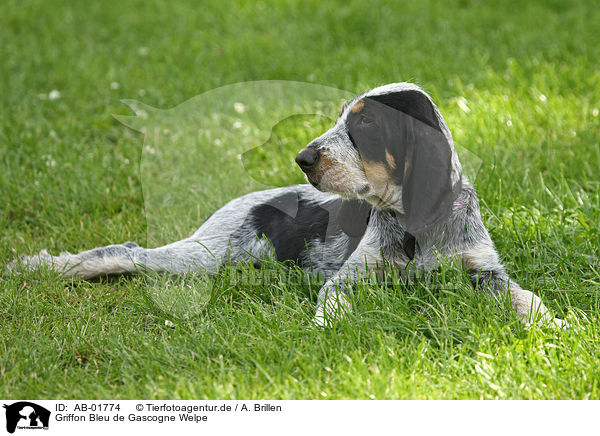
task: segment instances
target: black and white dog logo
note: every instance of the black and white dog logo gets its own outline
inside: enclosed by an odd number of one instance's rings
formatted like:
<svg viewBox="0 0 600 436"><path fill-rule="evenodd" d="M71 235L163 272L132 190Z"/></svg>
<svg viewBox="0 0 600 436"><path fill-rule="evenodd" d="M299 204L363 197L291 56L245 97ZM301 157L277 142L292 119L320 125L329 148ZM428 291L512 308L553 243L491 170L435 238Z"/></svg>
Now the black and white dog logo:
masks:
<svg viewBox="0 0 600 436"><path fill-rule="evenodd" d="M17 402L10 405L2 405L6 410L6 428L9 433L14 433L17 428L22 429L48 429L51 412L45 408L34 403L22 401L23 402Z"/></svg>

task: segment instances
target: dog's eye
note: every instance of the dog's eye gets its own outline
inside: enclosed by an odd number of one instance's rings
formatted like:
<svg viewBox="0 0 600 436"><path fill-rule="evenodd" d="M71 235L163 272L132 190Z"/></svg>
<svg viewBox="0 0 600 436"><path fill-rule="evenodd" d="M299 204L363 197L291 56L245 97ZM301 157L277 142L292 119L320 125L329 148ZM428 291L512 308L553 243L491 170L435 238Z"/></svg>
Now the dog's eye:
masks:
<svg viewBox="0 0 600 436"><path fill-rule="evenodd" d="M364 114L361 114L359 118L359 124L365 126L372 125L376 122L372 118Z"/></svg>

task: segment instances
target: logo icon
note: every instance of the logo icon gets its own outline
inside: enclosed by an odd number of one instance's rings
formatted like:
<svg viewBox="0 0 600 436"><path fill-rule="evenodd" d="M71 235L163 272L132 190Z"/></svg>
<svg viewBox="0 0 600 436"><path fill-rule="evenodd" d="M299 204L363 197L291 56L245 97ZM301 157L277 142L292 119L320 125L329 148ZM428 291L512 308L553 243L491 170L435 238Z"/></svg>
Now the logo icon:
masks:
<svg viewBox="0 0 600 436"><path fill-rule="evenodd" d="M22 401L23 402L17 402L10 405L2 405L6 410L6 428L9 433L14 433L17 428L22 429L48 429L51 412L45 408L34 403Z"/></svg>

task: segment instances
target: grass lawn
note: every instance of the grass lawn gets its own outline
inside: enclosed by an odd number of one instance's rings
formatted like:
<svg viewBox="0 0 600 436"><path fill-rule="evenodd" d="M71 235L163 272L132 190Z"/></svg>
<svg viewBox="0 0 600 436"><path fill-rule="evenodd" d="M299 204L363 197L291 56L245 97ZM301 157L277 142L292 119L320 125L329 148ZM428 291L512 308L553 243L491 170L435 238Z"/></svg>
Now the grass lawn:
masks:
<svg viewBox="0 0 600 436"><path fill-rule="evenodd" d="M84 398L473 399L482 398L543 399L600 398L600 265L598 252L600 244L600 5L596 1L482 2L467 0L404 2L276 2L205 2L3 0L0 11L0 398ZM112 114L133 115L121 99L135 99L155 108L168 109L215 88L239 82L268 79L308 82L356 93L388 82L415 81L430 92L450 126L461 158L468 152L479 160L472 177L479 194L483 218L511 275L525 288L536 292L560 318L571 312L580 321L580 331L525 330L508 306L474 293L466 276L454 265L444 265L435 276L406 287L393 278L386 284L358 284L353 314L328 331L309 327L319 285L275 277L239 283L229 268L208 289L205 281L137 276L93 281L65 280L48 271L10 275L2 266L16 257L46 248L53 254L131 240L149 246L189 235L219 204L260 184L284 185L303 181L291 158L308 140L326 129L336 110L325 106L322 115L292 117L279 123L268 141L279 153L250 153L244 180L209 162L265 140L256 133L244 132L246 142L214 144L215 138L182 139L206 150L204 165L193 180L156 178L147 153L154 144L116 120ZM166 308L153 297L156 290L174 289L176 308ZM205 292L207 304L185 311L190 288ZM199 159L172 148L170 156L191 165ZM165 171L175 168L165 159Z"/></svg>

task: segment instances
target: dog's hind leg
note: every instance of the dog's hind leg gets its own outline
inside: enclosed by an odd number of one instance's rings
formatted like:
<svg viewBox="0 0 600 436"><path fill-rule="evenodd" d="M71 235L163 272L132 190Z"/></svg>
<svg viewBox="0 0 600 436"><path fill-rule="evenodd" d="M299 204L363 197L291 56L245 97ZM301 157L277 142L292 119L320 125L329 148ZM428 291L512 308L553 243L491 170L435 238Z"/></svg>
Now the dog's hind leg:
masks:
<svg viewBox="0 0 600 436"><path fill-rule="evenodd" d="M252 228L251 210L257 205L279 198L288 193L294 201L298 199L295 189L279 188L278 189L253 193L232 200L209 217L191 237L157 248L144 248L130 242L91 249L76 254L62 253L58 256L52 256L45 250L34 256L24 257L9 264L8 269L36 269L45 265L66 277L73 276L88 278L105 275L128 273L143 271L162 271L172 273L185 273L191 271L217 271L225 261L243 261L272 256L272 246Z"/></svg>
<svg viewBox="0 0 600 436"><path fill-rule="evenodd" d="M10 270L23 269L34 270L43 267L47 267L59 273L65 277L79 277L87 279L99 276L139 272L144 271L161 271L173 273L183 273L196 270L216 271L223 260L227 246L222 244L216 247L207 240L208 244L203 244L201 240L186 239L163 247L149 249L141 247L132 242L100 247L74 254L66 252L62 253L58 256L53 256L43 249L38 255L25 257L13 262L8 266ZM213 245L214 252L210 252Z"/></svg>
<svg viewBox="0 0 600 436"><path fill-rule="evenodd" d="M74 254L66 252L56 256L50 255L46 250L42 250L38 255L24 257L9 264L8 268L12 270L25 269L33 270L43 267L47 267L59 273L65 277L79 277L87 279L99 276L138 272L143 271L157 271L173 273L182 273L199 270L216 271L230 253L230 237L235 234L236 227L230 222L229 228L223 224L222 214L221 210L216 213L199 228L193 236L158 248L143 248L132 242L100 247Z"/></svg>
<svg viewBox="0 0 600 436"><path fill-rule="evenodd" d="M90 278L103 275L128 273L136 271L133 261L133 250L141 247L131 241L123 244L100 247L74 254L64 252L57 256L53 256L43 249L39 254L31 256L24 256L8 264L8 270L34 270L46 267L51 269L66 277L75 276L85 278Z"/></svg>
<svg viewBox="0 0 600 436"><path fill-rule="evenodd" d="M217 271L224 261L229 259L238 260L251 257L247 254L262 254L255 235L243 231L242 227L249 208L253 203L241 197L232 201L209 217L191 237L157 248L143 248L132 242L101 247L75 254L63 253L58 256L52 256L45 250L34 256L24 257L9 264L8 269L36 269L46 266L66 277L74 276L84 278L92 278L97 276L138 272L143 271L162 271L172 273L184 273L190 271Z"/></svg>

